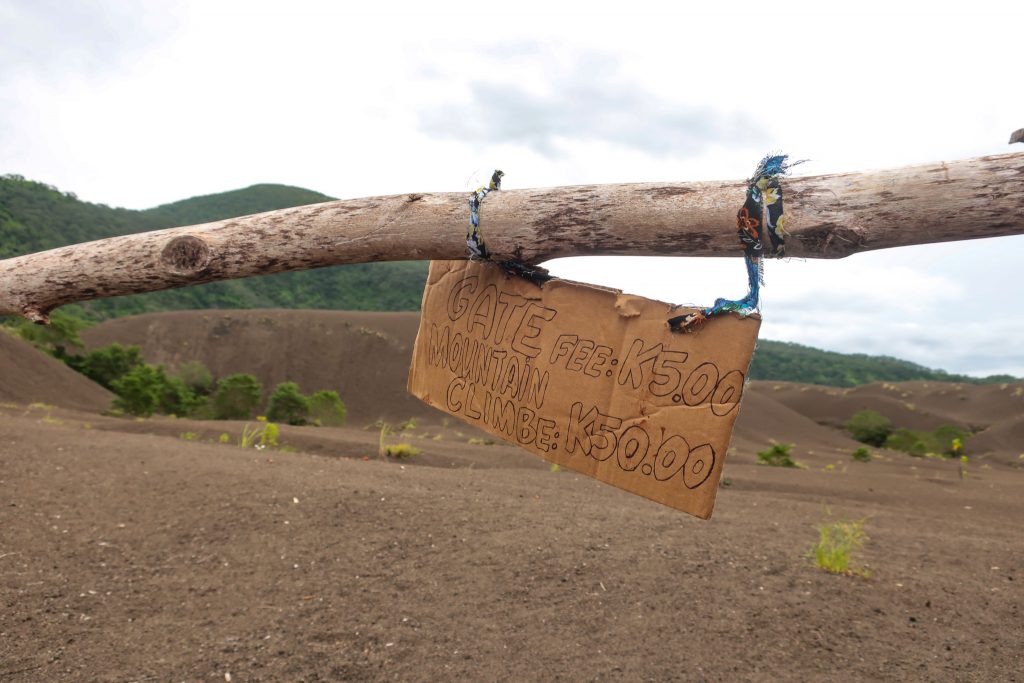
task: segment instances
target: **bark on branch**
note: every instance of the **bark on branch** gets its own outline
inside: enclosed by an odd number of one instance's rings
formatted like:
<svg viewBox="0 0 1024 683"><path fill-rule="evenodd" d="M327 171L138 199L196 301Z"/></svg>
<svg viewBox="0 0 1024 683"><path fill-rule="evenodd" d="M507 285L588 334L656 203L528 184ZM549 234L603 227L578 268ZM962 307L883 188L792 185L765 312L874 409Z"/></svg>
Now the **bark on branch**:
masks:
<svg viewBox="0 0 1024 683"><path fill-rule="evenodd" d="M20 314L42 323L54 307L78 301L173 288L221 280L358 262L465 258L465 234L469 218L468 193L417 193L329 202L193 226L111 238L0 261L0 314ZM809 258L835 258L881 248L1024 233L1024 152L877 171L793 178L784 181L788 256ZM481 209L481 229L495 259L514 259L534 263L557 257L591 255L741 256L735 233L735 215L744 198L745 181L724 182L654 183L582 186L503 191L489 194Z"/></svg>

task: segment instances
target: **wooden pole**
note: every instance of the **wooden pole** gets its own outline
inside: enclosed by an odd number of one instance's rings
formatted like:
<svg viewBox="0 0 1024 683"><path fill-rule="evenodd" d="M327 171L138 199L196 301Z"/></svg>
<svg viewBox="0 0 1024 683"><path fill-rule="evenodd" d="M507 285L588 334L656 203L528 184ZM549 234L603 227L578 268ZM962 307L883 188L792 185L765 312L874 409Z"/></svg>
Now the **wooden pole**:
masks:
<svg viewBox="0 0 1024 683"><path fill-rule="evenodd" d="M227 279L359 262L465 258L465 235L469 219L468 193L416 193L328 202L199 225L110 238L0 261L0 315L19 314L42 323L53 308L71 302L180 287ZM788 256L808 258L839 258L867 250L956 240L1024 234L1024 152L868 172L790 178L783 181ZM734 217L744 198L745 181L598 185L492 192L481 206L481 228L493 257L535 263L558 257L588 255L740 256Z"/></svg>

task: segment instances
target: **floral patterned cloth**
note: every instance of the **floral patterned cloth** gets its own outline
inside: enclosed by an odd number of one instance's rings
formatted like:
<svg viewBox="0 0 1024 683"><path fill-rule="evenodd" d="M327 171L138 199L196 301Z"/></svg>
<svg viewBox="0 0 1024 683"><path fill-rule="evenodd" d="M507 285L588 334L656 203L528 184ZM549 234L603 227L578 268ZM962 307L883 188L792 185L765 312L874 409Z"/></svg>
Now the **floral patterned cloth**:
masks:
<svg viewBox="0 0 1024 683"><path fill-rule="evenodd" d="M786 175L791 167L801 162L787 163L788 155L768 155L759 162L754 174L748 181L745 201L737 214L737 234L743 249L749 287L747 295L741 299L735 300L720 298L716 300L713 306L672 318L668 321L672 331L691 332L712 317L728 312L735 312L744 317L757 311L759 306L759 291L763 283L763 257L782 258L785 253L785 223L780 177ZM768 249L766 253L766 236Z"/></svg>
<svg viewBox="0 0 1024 683"><path fill-rule="evenodd" d="M500 190L501 179L505 174L500 170L495 170L493 174L488 187L478 187L469 197L470 217L470 228L467 234L467 244L471 257L485 260L489 259L489 253L484 242L482 233L480 229L479 209L482 202L489 192Z"/></svg>
<svg viewBox="0 0 1024 683"><path fill-rule="evenodd" d="M483 200L490 192L500 190L501 179L505 174L500 170L495 170L493 174L488 187L479 187L469 196L470 218L470 228L467 234L467 245L471 259L491 260L490 253L487 248L480 227L479 210ZM509 274L524 278L540 285L552 279L547 270L541 267L513 260L498 261L499 266Z"/></svg>

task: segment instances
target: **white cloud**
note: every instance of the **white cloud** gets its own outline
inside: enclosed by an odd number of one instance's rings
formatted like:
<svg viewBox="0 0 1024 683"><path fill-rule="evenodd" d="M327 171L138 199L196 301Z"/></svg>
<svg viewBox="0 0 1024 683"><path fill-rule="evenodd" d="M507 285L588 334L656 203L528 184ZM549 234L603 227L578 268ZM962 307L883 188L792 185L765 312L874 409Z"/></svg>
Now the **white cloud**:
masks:
<svg viewBox="0 0 1024 683"><path fill-rule="evenodd" d="M748 144L767 145L767 135L753 118L740 111L723 112L710 107L674 99L641 87L621 73L619 58L606 52L580 52L562 60L540 46L520 43L509 46L493 46L486 51L492 58L492 67L482 71L478 79L469 83L467 101L440 104L420 112L421 129L428 135L476 144L486 144L492 141L525 146L548 158L565 157L565 141L606 142L632 148L655 157L675 156L683 158L697 154L714 144L737 146ZM505 62L512 54L516 60L547 64L543 80L521 84L510 75Z"/></svg>

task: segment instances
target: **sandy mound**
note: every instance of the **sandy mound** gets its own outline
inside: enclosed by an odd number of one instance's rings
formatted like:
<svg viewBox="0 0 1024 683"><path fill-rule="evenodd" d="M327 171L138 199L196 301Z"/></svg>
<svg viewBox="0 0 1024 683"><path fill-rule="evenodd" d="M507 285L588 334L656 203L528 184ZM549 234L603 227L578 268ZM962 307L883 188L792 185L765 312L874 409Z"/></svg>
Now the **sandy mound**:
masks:
<svg viewBox="0 0 1024 683"><path fill-rule="evenodd" d="M1024 414L1014 419L1001 422L972 437L968 444L972 452L983 453L990 452L1008 456L1011 462L1024 464Z"/></svg>
<svg viewBox="0 0 1024 683"><path fill-rule="evenodd" d="M116 342L140 345L148 361L174 367L185 361L200 360L218 377L237 372L252 372L264 385L265 397L278 382L295 381L306 394L321 389L337 390L348 407L352 425L361 426L382 417L393 422L415 416L436 423L444 416L406 394L406 380L419 314L328 311L271 310L226 311L208 310L151 314L108 321L81 334L90 348ZM803 457L813 452L848 454L860 445L848 438L842 427L855 412L872 408L889 418L895 426L929 431L948 424L980 433L969 446L972 452L1018 453L1024 450L1024 441L1011 423L1024 414L1024 384L980 385L931 382L880 383L849 389L779 382L751 382L737 425L734 446L741 457L750 457L772 440L795 445L794 454Z"/></svg>
<svg viewBox="0 0 1024 683"><path fill-rule="evenodd" d="M109 408L113 397L111 393L57 360L39 351L27 343L6 333L0 332L0 402L6 403L27 404L38 402L85 411L98 412Z"/></svg>
<svg viewBox="0 0 1024 683"><path fill-rule="evenodd" d="M265 399L279 382L295 381L305 394L324 389L337 391L347 406L352 423L365 423L383 416L391 420L440 415L404 391L419 317L417 313L387 313L283 310L208 310L159 313L112 320L83 332L82 337L90 349L116 342L141 346L146 360L173 368L184 362L198 360L205 364L216 378L243 371L254 375L263 383Z"/></svg>
<svg viewBox="0 0 1024 683"><path fill-rule="evenodd" d="M793 456L802 457L811 454L840 453L847 455L861 445L850 438L841 430L819 424L775 399L763 383L753 383L748 386L734 430L732 445L736 450L735 455L748 462L756 451L765 449L770 441L793 445Z"/></svg>
<svg viewBox="0 0 1024 683"><path fill-rule="evenodd" d="M898 427L931 430L947 424L978 431L1024 415L1024 384L980 385L928 382L877 383L849 389L779 382L753 382L759 392L765 394L818 423L841 426L856 412L867 409L874 410L889 418Z"/></svg>

